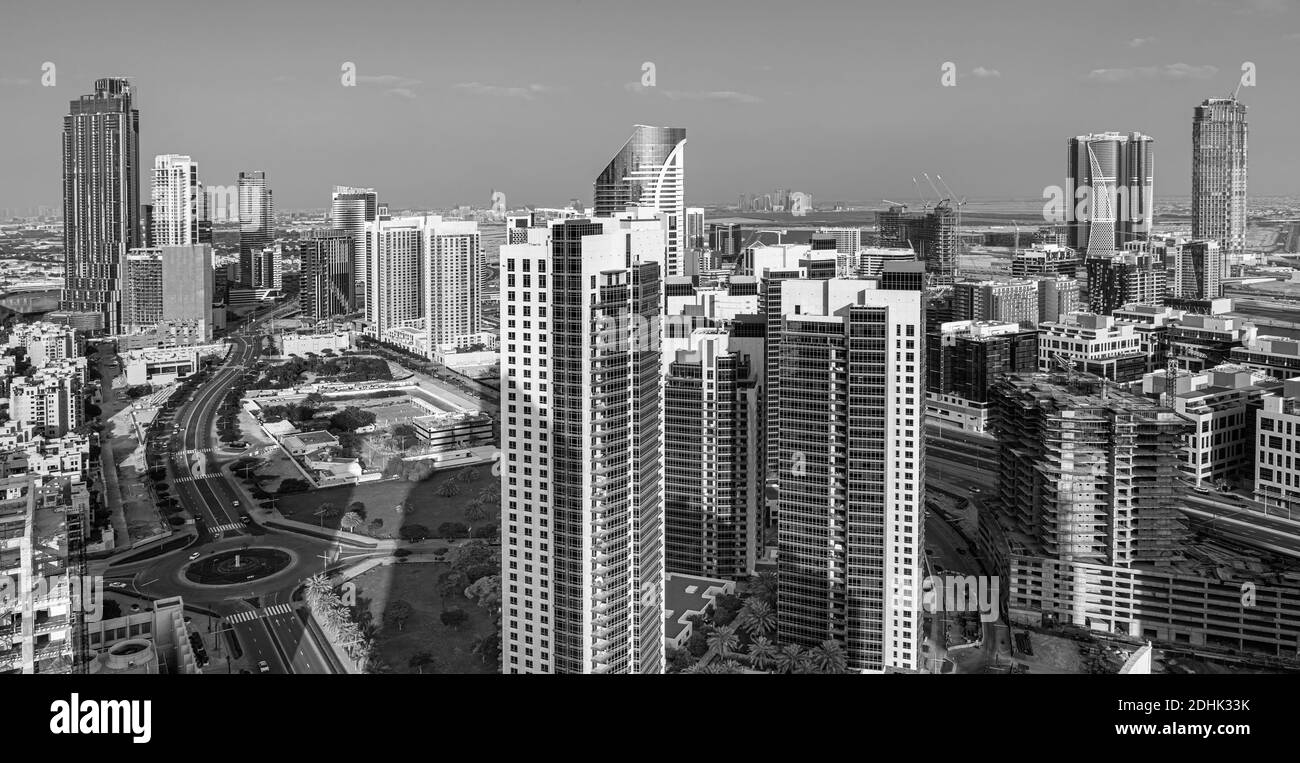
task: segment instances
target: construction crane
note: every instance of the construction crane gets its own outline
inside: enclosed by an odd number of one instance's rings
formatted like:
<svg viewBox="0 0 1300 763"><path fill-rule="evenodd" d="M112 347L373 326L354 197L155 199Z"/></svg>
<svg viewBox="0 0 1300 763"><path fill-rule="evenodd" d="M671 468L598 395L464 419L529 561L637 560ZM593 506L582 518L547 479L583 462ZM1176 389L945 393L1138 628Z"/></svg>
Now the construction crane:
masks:
<svg viewBox="0 0 1300 763"><path fill-rule="evenodd" d="M1170 356L1166 369L1165 390L1162 403L1165 407L1173 409L1175 405L1176 387L1176 379L1179 370L1177 357ZM1183 352L1186 357L1201 359L1207 359L1207 354L1195 348L1188 348Z"/></svg>
<svg viewBox="0 0 1300 763"><path fill-rule="evenodd" d="M928 211L930 206L929 203L924 196L921 190L918 181L914 175L913 181L918 197L922 201L923 210Z"/></svg>

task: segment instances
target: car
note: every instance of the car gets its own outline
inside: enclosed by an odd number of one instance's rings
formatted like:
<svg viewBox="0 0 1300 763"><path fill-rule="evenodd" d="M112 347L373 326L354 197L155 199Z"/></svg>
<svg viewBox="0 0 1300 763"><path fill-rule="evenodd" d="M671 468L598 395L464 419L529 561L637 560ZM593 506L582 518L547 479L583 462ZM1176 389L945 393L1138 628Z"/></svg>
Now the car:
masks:
<svg viewBox="0 0 1300 763"><path fill-rule="evenodd" d="M970 492L978 494L982 492L981 488L974 486L973 486L969 488Z"/></svg>
<svg viewBox="0 0 1300 763"><path fill-rule="evenodd" d="M240 520L243 524L247 525L252 523L252 517L246 514L240 516Z"/></svg>
<svg viewBox="0 0 1300 763"><path fill-rule="evenodd" d="M1203 486L1197 485L1192 487L1193 491L1199 494L1209 494L1211 491L1207 488Z"/></svg>
<svg viewBox="0 0 1300 763"><path fill-rule="evenodd" d="M201 556L201 552L194 552L189 556L189 560L194 560L200 557Z"/></svg>
<svg viewBox="0 0 1300 763"><path fill-rule="evenodd" d="M1221 496L1223 499L1234 502L1240 502L1245 501L1243 497L1234 493L1222 493Z"/></svg>
<svg viewBox="0 0 1300 763"><path fill-rule="evenodd" d="M127 584L121 581L111 581L107 583L107 587L114 589L123 589L127 587Z"/></svg>
<svg viewBox="0 0 1300 763"><path fill-rule="evenodd" d="M241 505L239 500L235 500L233 501L232 502L232 506L237 508Z"/></svg>
<svg viewBox="0 0 1300 763"><path fill-rule="evenodd" d="M270 668L268 664L265 660L260 660L257 664L258 669L260 673L270 673Z"/></svg>

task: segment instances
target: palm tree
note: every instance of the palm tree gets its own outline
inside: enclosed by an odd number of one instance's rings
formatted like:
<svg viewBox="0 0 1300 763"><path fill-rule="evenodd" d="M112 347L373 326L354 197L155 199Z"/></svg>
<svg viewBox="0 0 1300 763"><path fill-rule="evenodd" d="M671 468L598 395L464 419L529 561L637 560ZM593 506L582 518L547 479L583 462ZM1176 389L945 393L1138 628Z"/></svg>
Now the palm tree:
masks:
<svg viewBox="0 0 1300 763"><path fill-rule="evenodd" d="M739 637L736 633L736 624L729 624L716 629L708 637L707 643L711 654L723 657L728 657L732 655L739 644Z"/></svg>
<svg viewBox="0 0 1300 763"><path fill-rule="evenodd" d="M757 636L748 648L748 656L752 665L756 668L762 670L767 668L773 661L777 653L777 647L766 636Z"/></svg>
<svg viewBox="0 0 1300 763"><path fill-rule="evenodd" d="M742 626L750 635L764 636L771 632L776 626L776 613L766 601L756 596L747 599L739 617Z"/></svg>
<svg viewBox="0 0 1300 763"><path fill-rule="evenodd" d="M820 645L809 652L809 658L817 673L840 674L847 672L847 657L841 645L833 639L825 639Z"/></svg>
<svg viewBox="0 0 1300 763"><path fill-rule="evenodd" d="M803 648L794 644L790 644L781 648L776 654L774 658L774 665L778 673L786 674L794 672L804 658L803 652Z"/></svg>
<svg viewBox="0 0 1300 763"><path fill-rule="evenodd" d="M305 583L305 587L304 591L306 599L311 602L323 595L333 590L327 578L323 574L317 573L308 578Z"/></svg>
<svg viewBox="0 0 1300 763"><path fill-rule="evenodd" d="M756 597L760 598L770 605L774 604L777 592L778 580L775 573L768 571L762 571L749 580L750 589Z"/></svg>

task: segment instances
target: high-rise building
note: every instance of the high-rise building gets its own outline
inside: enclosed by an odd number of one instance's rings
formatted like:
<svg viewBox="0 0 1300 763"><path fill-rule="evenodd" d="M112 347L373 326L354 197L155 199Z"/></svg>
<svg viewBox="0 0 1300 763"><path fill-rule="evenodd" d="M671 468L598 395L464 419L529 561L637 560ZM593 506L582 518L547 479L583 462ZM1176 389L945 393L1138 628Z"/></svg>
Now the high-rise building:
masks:
<svg viewBox="0 0 1300 763"><path fill-rule="evenodd" d="M300 242L301 275L300 280L300 300L304 319L320 321L354 311L353 294L353 273L355 249L352 235L343 229L318 229L310 231Z"/></svg>
<svg viewBox="0 0 1300 763"><path fill-rule="evenodd" d="M126 258L125 269L126 282L123 291L122 320L124 333L150 332L162 328L173 335L190 337L193 342L208 342L213 335L212 310L215 289L211 247L207 244L186 246L173 246L131 250Z"/></svg>
<svg viewBox="0 0 1300 763"><path fill-rule="evenodd" d="M664 395L665 564L667 572L726 579L743 579L753 572L757 556L757 527L763 488L759 468L757 387L760 382L761 344L750 344L755 353L746 352L744 339L734 342L727 328L697 328L689 334L690 349L677 350L667 364Z"/></svg>
<svg viewBox="0 0 1300 763"><path fill-rule="evenodd" d="M1067 247L1054 244L1039 244L1035 243L1028 249L1018 250L1012 253L1011 276L1018 278L1045 275L1067 275L1073 277L1083 275L1083 259L1073 250Z"/></svg>
<svg viewBox="0 0 1300 763"><path fill-rule="evenodd" d="M367 246L369 266L373 274L367 284L368 294L365 304L368 331L377 339L383 341L389 330L405 325L420 318L422 305L422 260L421 256L427 217L403 217L393 218L380 214L375 221L366 225Z"/></svg>
<svg viewBox="0 0 1300 763"><path fill-rule="evenodd" d="M169 154L156 156L153 168L151 242L150 246L188 246L211 242L211 224L208 219L206 193L198 175L197 163L188 156Z"/></svg>
<svg viewBox="0 0 1300 763"><path fill-rule="evenodd" d="M272 191L267 187L265 173L261 171L239 172L238 183L238 199L240 230L239 256L241 283L248 288L272 288L273 272L267 272L266 265L268 261L262 252L272 244L275 235Z"/></svg>
<svg viewBox="0 0 1300 763"><path fill-rule="evenodd" d="M935 424L965 431L981 433L987 429L989 413L989 390L994 380L1003 374L1032 373L1038 368L1038 331L1013 322L1004 323L963 320L938 324L927 330L926 345L927 358L926 371L927 425Z"/></svg>
<svg viewBox="0 0 1300 763"><path fill-rule="evenodd" d="M1022 323L1032 325L1039 320L1039 292L1038 281L1016 280L1011 282L995 281L962 281L953 285L953 312L956 320L965 320Z"/></svg>
<svg viewBox="0 0 1300 763"><path fill-rule="evenodd" d="M1094 313L1108 315L1116 309L1134 303L1162 305L1166 296L1168 277L1167 271L1156 255L1146 254L1126 253L1087 258L1086 264L1089 310Z"/></svg>
<svg viewBox="0 0 1300 763"><path fill-rule="evenodd" d="M545 242L504 245L501 256L503 285L501 323L503 334L501 372L503 457L501 475L502 513L503 671L507 673L659 673L664 671L664 538L661 472L661 365L657 326L661 301L660 264L665 247L665 227L661 221L594 219L555 221Z"/></svg>
<svg viewBox="0 0 1300 763"><path fill-rule="evenodd" d="M1089 257L1107 255L1123 251L1127 243L1144 237L1150 232L1153 210L1153 138L1137 132L1126 134L1109 132L1077 136L1068 140L1066 196L1063 201L1069 246Z"/></svg>
<svg viewBox="0 0 1300 763"><path fill-rule="evenodd" d="M706 232L705 209L700 207L686 208L686 224L687 246L690 250L706 248L708 244Z"/></svg>
<svg viewBox="0 0 1300 763"><path fill-rule="evenodd" d="M366 225L375 221L378 213L377 192L371 188L355 188L336 186L333 191L330 217L331 227L344 230L353 240L353 263L351 269L353 276L352 295L349 301L357 309L364 307L367 285L372 277L369 270L371 253L368 247L372 240L365 235Z"/></svg>
<svg viewBox="0 0 1300 763"><path fill-rule="evenodd" d="M947 199L921 212L909 212L901 205L893 206L888 210L876 212L878 231L878 243L884 247L910 247L925 264L929 285L946 285L954 283L957 277L959 247L956 210Z"/></svg>
<svg viewBox="0 0 1300 763"><path fill-rule="evenodd" d="M925 403L924 301L922 292L871 290L869 281L796 279L781 281L779 445L781 456L778 540L778 635L781 642L814 646L830 638L844 646L850 669L861 671L914 671L922 668L920 607L899 592L919 591L924 540L924 456L923 407Z"/></svg>
<svg viewBox="0 0 1300 763"><path fill-rule="evenodd" d="M1186 538L1186 526L1177 508L1183 437L1190 425L1175 413L1141 396L1107 388L1094 377L1085 375L1069 378L1063 373L1007 376L993 384L991 428L1001 448L996 505L1009 516L1016 531L1043 556L1063 562L1125 567L1136 564L1166 564L1179 557ZM1080 598L1105 594L1079 585L1073 593Z"/></svg>
<svg viewBox="0 0 1300 763"><path fill-rule="evenodd" d="M461 338L477 333L482 327L482 295L483 253L477 221L443 221L439 219L426 228L422 260L422 312L431 352L444 344L461 344Z"/></svg>
<svg viewBox="0 0 1300 763"><path fill-rule="evenodd" d="M1173 256L1172 281L1169 285L1170 295L1180 299L1205 300L1217 299L1222 296L1222 275L1223 255L1218 240L1196 240L1178 243Z"/></svg>
<svg viewBox="0 0 1300 763"><path fill-rule="evenodd" d="M628 206L648 207L663 213L668 221L669 234L663 276L693 275L692 260L688 256L684 152L686 141L686 128L659 127L636 125L632 136L597 177L594 186L593 214L598 217L612 217L624 212Z"/></svg>
<svg viewBox="0 0 1300 763"><path fill-rule="evenodd" d="M120 283L122 260L137 241L140 209L139 184L139 113L133 106L131 85L125 78L102 78L95 81L94 92L71 102L63 127L64 288L60 306L63 311L101 314L108 333L117 333L120 322Z"/></svg>
<svg viewBox="0 0 1300 763"><path fill-rule="evenodd" d="M1215 239L1223 256L1239 255L1245 252L1247 216L1248 135L1247 107L1234 98L1208 99L1195 109L1192 130L1193 154L1192 201L1192 237L1198 239Z"/></svg>
<svg viewBox="0 0 1300 763"><path fill-rule="evenodd" d="M1037 322L1059 321L1069 314L1082 309L1078 279L1063 275L1055 276L1039 276L1035 278L1038 289L1038 311Z"/></svg>

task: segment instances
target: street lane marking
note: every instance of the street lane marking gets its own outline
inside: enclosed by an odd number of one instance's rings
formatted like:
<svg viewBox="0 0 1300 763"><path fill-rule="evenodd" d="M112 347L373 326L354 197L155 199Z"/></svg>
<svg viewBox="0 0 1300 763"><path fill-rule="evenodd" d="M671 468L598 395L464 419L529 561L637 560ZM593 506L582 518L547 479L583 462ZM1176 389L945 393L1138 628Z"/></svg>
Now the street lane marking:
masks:
<svg viewBox="0 0 1300 763"><path fill-rule="evenodd" d="M290 604L278 604L262 610L255 610L240 612L227 618L228 622L235 624L247 622L272 616L288 614L294 610Z"/></svg>

